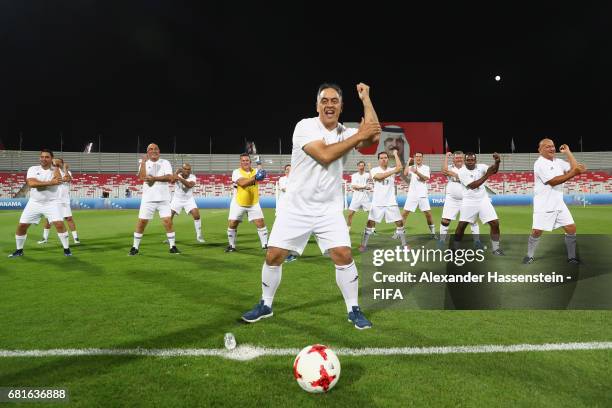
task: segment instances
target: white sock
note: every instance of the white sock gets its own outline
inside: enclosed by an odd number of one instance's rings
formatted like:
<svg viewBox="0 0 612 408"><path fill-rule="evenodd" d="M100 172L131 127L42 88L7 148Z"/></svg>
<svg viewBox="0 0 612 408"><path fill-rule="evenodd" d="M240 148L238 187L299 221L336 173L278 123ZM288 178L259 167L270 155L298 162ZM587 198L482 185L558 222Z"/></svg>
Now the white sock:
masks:
<svg viewBox="0 0 612 408"><path fill-rule="evenodd" d="M491 240L493 241L491 241L492 245L492 250L494 251L498 250L500 246L500 242L498 241Z"/></svg>
<svg viewBox="0 0 612 408"><path fill-rule="evenodd" d="M134 231L134 235L133 246L134 248L139 249L139 247L143 234L135 232Z"/></svg>
<svg viewBox="0 0 612 408"><path fill-rule="evenodd" d="M276 266L271 266L264 262L262 269L262 299L264 300L264 304L269 307L272 307L273 300L277 289L280 283L282 276L282 265Z"/></svg>
<svg viewBox="0 0 612 408"><path fill-rule="evenodd" d="M174 245L175 247L175 233L176 232L166 233L168 241L170 247L171 249Z"/></svg>
<svg viewBox="0 0 612 408"><path fill-rule="evenodd" d="M440 232L440 240L442 241L446 241L447 236L450 224L447 226L440 224L439 230Z"/></svg>
<svg viewBox="0 0 612 408"><path fill-rule="evenodd" d="M43 231L43 240L48 240L50 231L50 228L44 228Z"/></svg>
<svg viewBox="0 0 612 408"><path fill-rule="evenodd" d="M268 237L268 232L267 227L261 227L263 228L258 228L257 230L260 240L262 248L263 247L267 245Z"/></svg>
<svg viewBox="0 0 612 408"><path fill-rule="evenodd" d="M69 247L69 235L67 231L66 232L60 233L57 234L59 238L64 249L68 249Z"/></svg>
<svg viewBox="0 0 612 408"><path fill-rule="evenodd" d="M23 249L27 237L27 233L26 235L18 236L20 235L15 235L16 243L16 249L18 250Z"/></svg>
<svg viewBox="0 0 612 408"><path fill-rule="evenodd" d="M478 222L474 222L476 223L470 224L471 232L473 236L474 241L480 241L480 230Z"/></svg>
<svg viewBox="0 0 612 408"><path fill-rule="evenodd" d="M231 247L235 247L236 245L237 230L235 229L230 229L228 228L227 232L228 236L228 240L229 244Z"/></svg>
<svg viewBox="0 0 612 408"><path fill-rule="evenodd" d="M434 224L430 224L428 225L431 233L434 234L436 233L435 229L435 225Z"/></svg>
<svg viewBox="0 0 612 408"><path fill-rule="evenodd" d="M402 246L406 246L406 242L405 231L404 227L397 227L396 229L396 233L400 239L401 241Z"/></svg>
<svg viewBox="0 0 612 408"><path fill-rule="evenodd" d="M363 233L362 241L361 245L365 247L367 246L370 236L374 233L374 228L370 228L366 227L364 230L364 235Z"/></svg>
<svg viewBox="0 0 612 408"><path fill-rule="evenodd" d="M336 271L336 282L341 291L347 308L347 312L351 312L353 306L358 306L358 273L354 260L351 264L343 266L335 265Z"/></svg>
<svg viewBox="0 0 612 408"><path fill-rule="evenodd" d="M194 220L194 225L196 232L197 237L201 237L202 236L201 223L201 219L197 219L199 220Z"/></svg>
<svg viewBox="0 0 612 408"><path fill-rule="evenodd" d="M72 236L74 241L77 241L78 239L78 235L76 230L74 231L72 231Z"/></svg>

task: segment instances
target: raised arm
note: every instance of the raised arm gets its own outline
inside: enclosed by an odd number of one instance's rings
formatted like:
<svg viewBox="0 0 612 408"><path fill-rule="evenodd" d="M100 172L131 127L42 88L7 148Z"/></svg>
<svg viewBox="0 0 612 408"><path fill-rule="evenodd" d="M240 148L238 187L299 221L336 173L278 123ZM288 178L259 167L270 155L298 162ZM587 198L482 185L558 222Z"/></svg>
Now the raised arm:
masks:
<svg viewBox="0 0 612 408"><path fill-rule="evenodd" d="M444 159L441 170L444 175L446 176L458 178L458 174L448 169L448 160L452 154L451 152L447 152L444 158Z"/></svg>
<svg viewBox="0 0 612 408"><path fill-rule="evenodd" d="M138 173L137 173L139 180L144 181L145 181L146 173L146 162L148 159L148 154L144 154L141 158Z"/></svg>
<svg viewBox="0 0 612 408"><path fill-rule="evenodd" d="M371 100L369 93L370 87L363 83L359 83L356 87L360 98L363 104L364 110L364 115L363 120L366 122L380 123L376 113ZM371 145L379 142L379 134L377 136L371 139L360 142L357 148L367 147Z"/></svg>
<svg viewBox="0 0 612 408"><path fill-rule="evenodd" d="M483 176L479 179L465 186L470 189L476 189L480 187L490 176L497 173L499 168L499 165L501 161L500 155L494 152L493 157L495 161L493 165L489 167Z"/></svg>
<svg viewBox="0 0 612 408"><path fill-rule="evenodd" d="M583 163L578 163L570 150L568 145L564 144L560 146L560 152L565 154L568 161L570 165L570 170L564 174L559 176L554 177L545 183L553 187L557 185L562 184L576 176L586 171L586 167Z"/></svg>

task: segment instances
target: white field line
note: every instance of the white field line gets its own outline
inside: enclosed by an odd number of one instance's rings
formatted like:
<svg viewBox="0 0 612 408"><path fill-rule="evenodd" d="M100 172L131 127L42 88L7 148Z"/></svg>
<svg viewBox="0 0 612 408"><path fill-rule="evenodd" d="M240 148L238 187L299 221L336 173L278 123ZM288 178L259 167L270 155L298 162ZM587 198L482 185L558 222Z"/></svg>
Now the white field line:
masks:
<svg viewBox="0 0 612 408"><path fill-rule="evenodd" d="M102 349L96 348L74 349L22 350L12 350L0 349L0 358L19 357L62 357L85 356L139 356L162 357L219 357L234 360L245 361L264 356L296 356L301 349L295 348L271 348L242 345L232 350L222 349L147 349L143 348L125 349ZM559 343L537 344L455 346L427 347L360 348L342 348L334 349L339 356L380 356L413 355L459 354L482 353L503 353L559 351L594 350L612 350L612 342L585 342L583 343Z"/></svg>

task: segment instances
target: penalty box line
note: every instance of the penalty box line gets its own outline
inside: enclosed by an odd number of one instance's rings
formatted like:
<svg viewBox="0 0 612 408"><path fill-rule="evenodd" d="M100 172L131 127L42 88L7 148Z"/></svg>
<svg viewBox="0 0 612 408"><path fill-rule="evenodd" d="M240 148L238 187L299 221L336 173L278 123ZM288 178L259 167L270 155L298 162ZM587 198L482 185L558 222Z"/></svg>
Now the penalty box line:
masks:
<svg viewBox="0 0 612 408"><path fill-rule="evenodd" d="M265 356L296 356L301 349L293 348L272 348L253 346L246 344L231 350L219 349L176 348L160 349L135 348L129 349L115 349L93 348L74 349L16 350L0 349L0 358L39 357L109 356L176 357L218 357L240 361L246 361ZM510 345L482 345L460 346L418 347L364 348L331 348L340 356L381 356L414 355L460 354L481 353L506 353L529 352L573 351L586 350L612 350L612 342L581 342L577 343L518 344Z"/></svg>

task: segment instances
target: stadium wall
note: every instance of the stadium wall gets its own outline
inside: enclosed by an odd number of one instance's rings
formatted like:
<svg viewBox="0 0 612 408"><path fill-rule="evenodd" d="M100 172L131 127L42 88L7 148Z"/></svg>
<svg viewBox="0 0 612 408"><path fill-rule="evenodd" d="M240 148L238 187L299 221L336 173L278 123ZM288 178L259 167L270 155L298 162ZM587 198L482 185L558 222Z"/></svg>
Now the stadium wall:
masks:
<svg viewBox="0 0 612 408"><path fill-rule="evenodd" d="M138 209L140 205L140 198L109 198L105 199L101 198L89 198L85 199L71 199L71 209ZM573 195L565 195L564 200L567 205L599 205L612 204L612 194L587 194L583 195L575 194ZM529 195L495 195L491 197L493 205L502 206L523 206L532 205L533 196ZM220 209L229 208L231 197L202 197L196 199L196 203L200 209ZM0 210L16 210L23 209L27 203L28 199L24 198L11 199L3 197L0 201ZM429 200L432 207L440 207L444 205L445 195L430 195ZM261 197L260 202L261 208L276 208L276 201L274 197ZM406 197L401 195L398 199L398 205L403 207ZM350 204L351 196L348 196L348 204Z"/></svg>

